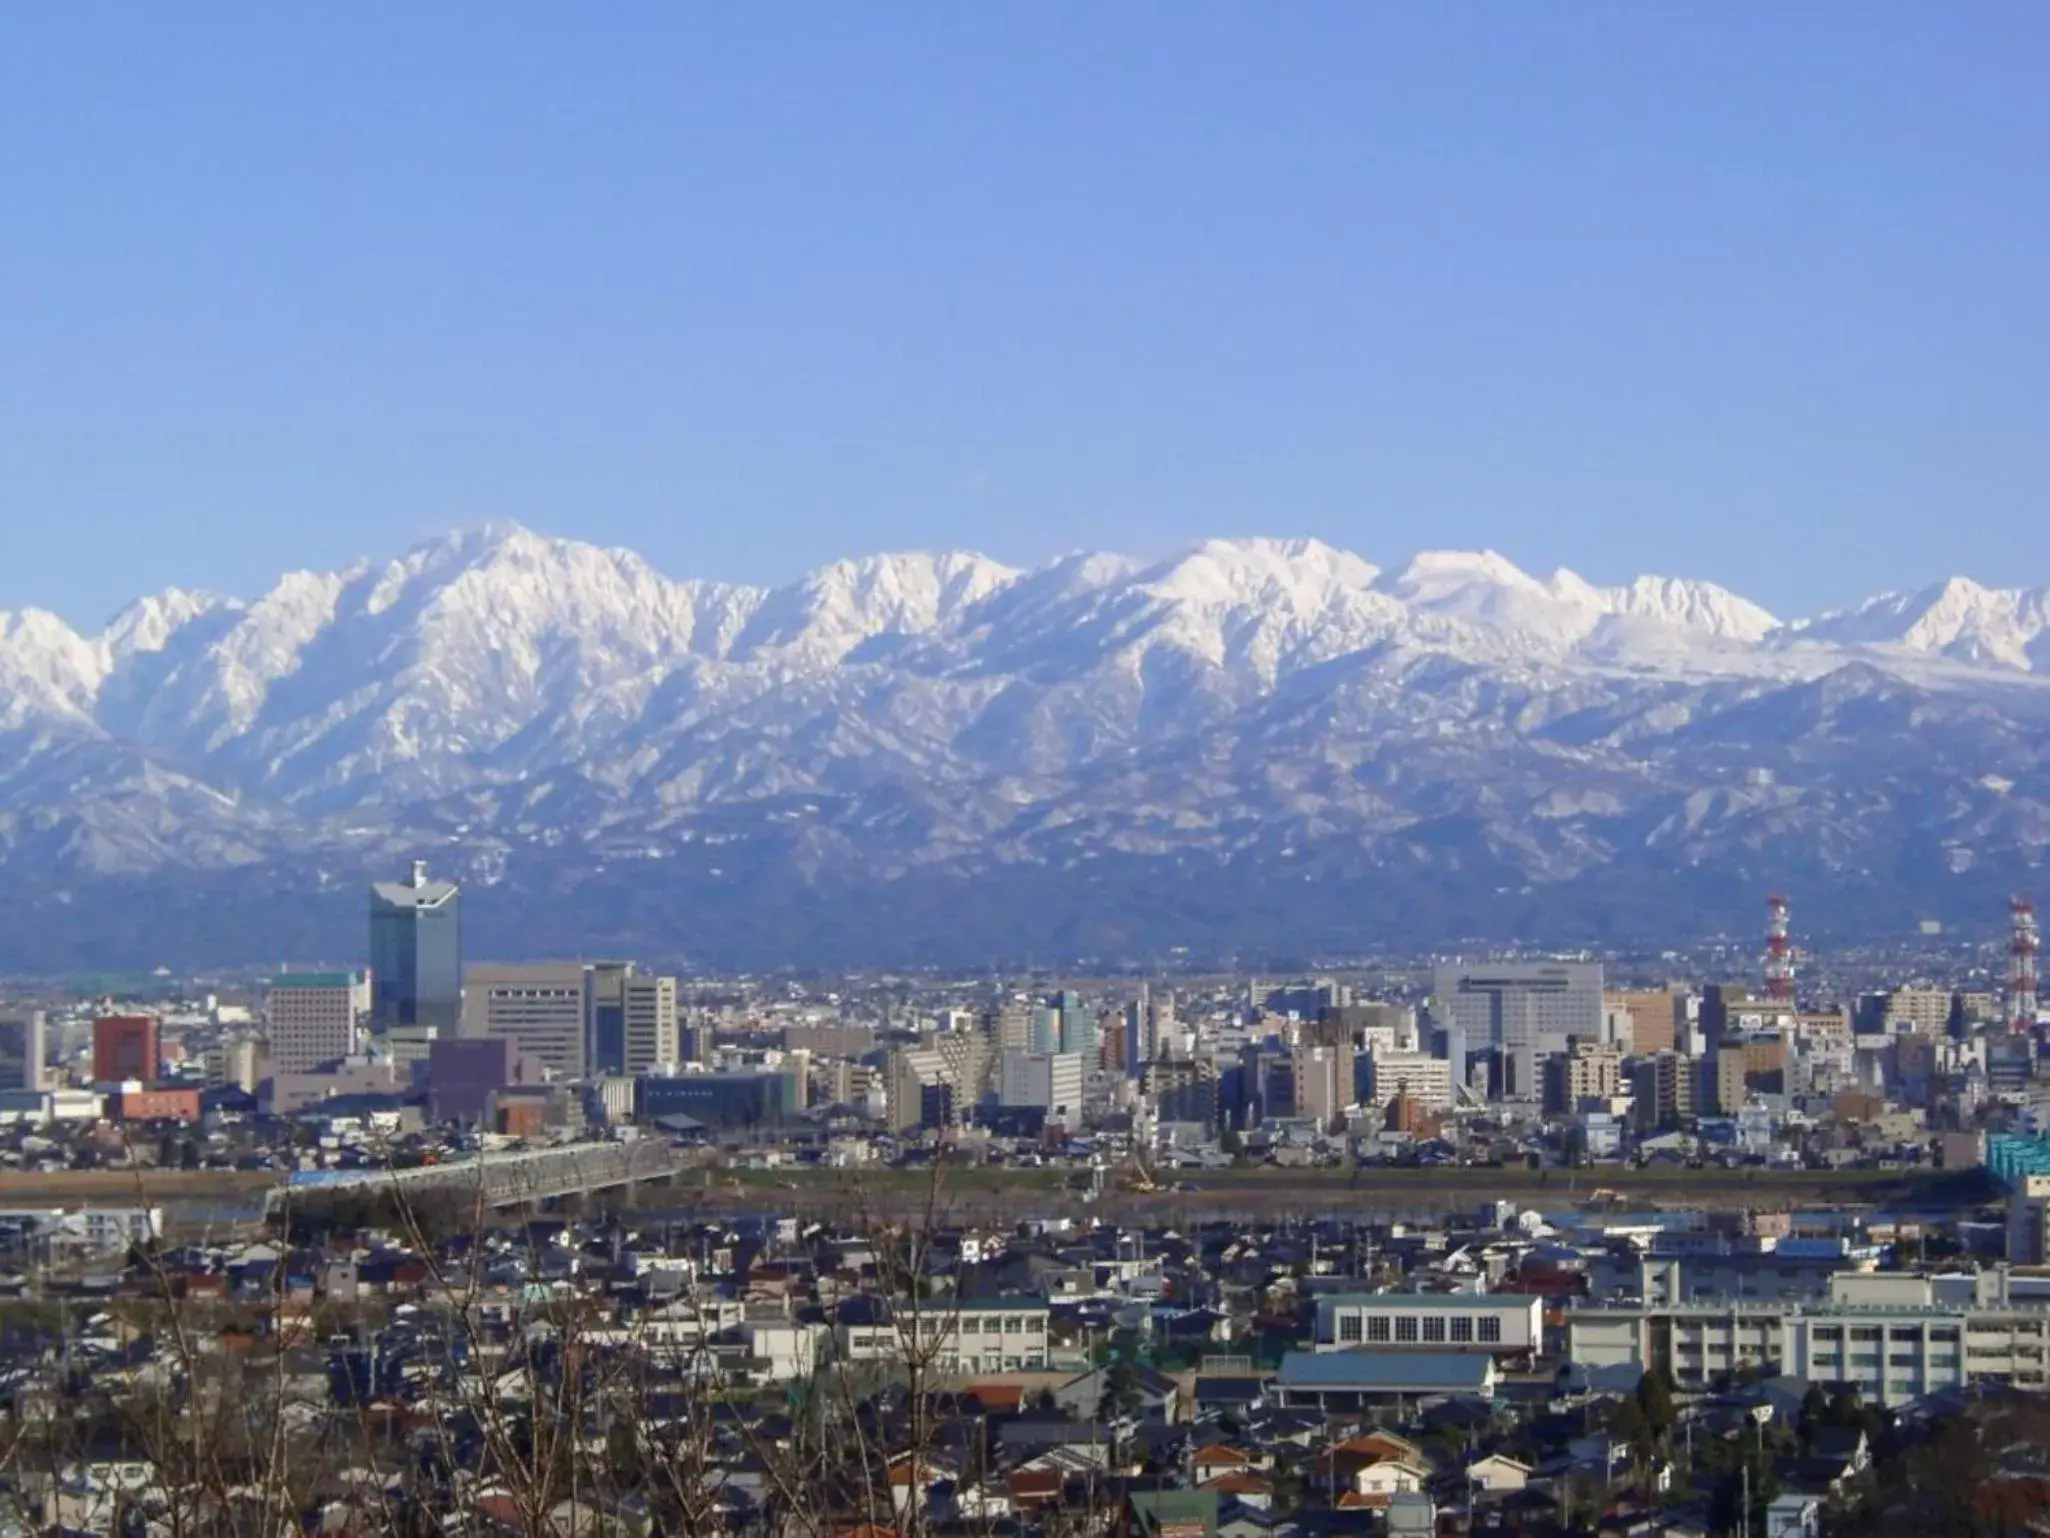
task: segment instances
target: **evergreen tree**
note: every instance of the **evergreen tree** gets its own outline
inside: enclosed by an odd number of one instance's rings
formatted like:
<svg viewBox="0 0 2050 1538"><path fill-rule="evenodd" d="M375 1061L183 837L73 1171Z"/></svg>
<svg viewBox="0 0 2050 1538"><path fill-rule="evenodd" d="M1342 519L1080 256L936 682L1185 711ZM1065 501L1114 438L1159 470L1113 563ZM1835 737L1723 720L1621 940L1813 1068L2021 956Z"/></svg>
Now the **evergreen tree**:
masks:
<svg viewBox="0 0 2050 1538"><path fill-rule="evenodd" d="M1673 1400L1673 1385L1668 1371L1661 1367L1646 1372L1640 1379L1636 1391L1636 1402L1645 1427L1654 1439L1662 1441L1674 1424L1676 1416Z"/></svg>

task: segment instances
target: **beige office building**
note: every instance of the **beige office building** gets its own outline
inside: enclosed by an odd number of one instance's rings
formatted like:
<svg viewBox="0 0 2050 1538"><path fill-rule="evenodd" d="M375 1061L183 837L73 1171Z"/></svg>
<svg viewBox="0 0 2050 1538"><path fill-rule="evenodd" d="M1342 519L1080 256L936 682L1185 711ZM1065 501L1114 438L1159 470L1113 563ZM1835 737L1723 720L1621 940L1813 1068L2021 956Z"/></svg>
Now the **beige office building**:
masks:
<svg viewBox="0 0 2050 1538"><path fill-rule="evenodd" d="M462 1036L503 1038L545 1065L557 1080L582 1078L585 1072L587 968L581 963L542 963L538 964L475 964L464 969Z"/></svg>
<svg viewBox="0 0 2050 1538"><path fill-rule="evenodd" d="M677 982L674 977L637 975L626 978L624 991L626 1070L629 1075L641 1075L676 1066L681 1062L677 1006Z"/></svg>
<svg viewBox="0 0 2050 1538"><path fill-rule="evenodd" d="M272 1069L281 1073L307 1073L355 1053L359 1022L368 1015L371 1003L370 982L363 974L344 972L283 973L273 979L268 992L266 1011Z"/></svg>

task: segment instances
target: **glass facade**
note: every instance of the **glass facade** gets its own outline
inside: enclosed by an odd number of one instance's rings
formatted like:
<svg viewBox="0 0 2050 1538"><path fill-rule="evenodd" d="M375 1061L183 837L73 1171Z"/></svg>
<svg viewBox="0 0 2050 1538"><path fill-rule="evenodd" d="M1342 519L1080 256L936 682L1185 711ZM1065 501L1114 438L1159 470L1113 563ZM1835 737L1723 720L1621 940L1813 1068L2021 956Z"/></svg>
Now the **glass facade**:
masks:
<svg viewBox="0 0 2050 1538"><path fill-rule="evenodd" d="M416 865L408 883L380 883L373 887L370 901L369 944L373 994L372 1028L381 1031L397 1026L435 1026L443 1035L454 1036L460 1023L462 974L459 888L452 882L428 881L423 865Z"/></svg>
<svg viewBox="0 0 2050 1538"><path fill-rule="evenodd" d="M587 1053L588 1071L600 1075L623 1075L629 1072L627 1034L627 984L632 972L631 965L601 964L591 967L588 994L589 1019Z"/></svg>

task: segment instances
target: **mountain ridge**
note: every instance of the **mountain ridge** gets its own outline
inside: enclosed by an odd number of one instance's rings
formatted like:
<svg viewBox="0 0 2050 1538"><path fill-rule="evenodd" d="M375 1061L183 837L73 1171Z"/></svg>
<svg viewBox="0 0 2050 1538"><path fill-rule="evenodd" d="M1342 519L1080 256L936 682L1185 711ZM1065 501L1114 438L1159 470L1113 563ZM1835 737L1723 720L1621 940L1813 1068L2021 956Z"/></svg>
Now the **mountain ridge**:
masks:
<svg viewBox="0 0 2050 1538"><path fill-rule="evenodd" d="M596 942L633 922L702 933L709 913L740 937L715 961L775 959L744 938L750 912L764 938L807 910L854 958L997 947L1169 943L1162 919L1126 925L1118 901L1172 915L1207 945L1296 911L1295 884L1410 920L1462 912L1482 930L1516 912L1565 938L1637 922L1620 893L1667 892L1676 922L1722 922L1707 896L1804 878L1852 924L1877 896L1875 875L1912 851L1933 881L1918 900L1963 912L1991 903L1990 882L2028 882L2050 843L2050 590L1994 590L1960 578L1789 623L1712 583L1647 577L1599 587L1568 571L1530 575L1493 552L1424 551L1393 570L1315 540L1207 540L1154 560L1082 552L1024 571L972 552L895 552L832 563L779 588L672 579L633 554L499 524L444 536L337 572L291 572L251 600L166 589L125 606L95 636L40 610L0 612L0 899L98 961L94 918L117 890L254 880L288 927L293 894L329 891L416 851ZM1077 892L1073 913L1005 911L994 940L947 932L980 909L963 892ZM1128 869L1139 886L1122 897L1082 900L1102 870ZM35 967L32 936L0 940L0 966ZM894 934L864 917L907 908L925 916ZM1345 939L1346 924L1317 920L1325 944Z"/></svg>

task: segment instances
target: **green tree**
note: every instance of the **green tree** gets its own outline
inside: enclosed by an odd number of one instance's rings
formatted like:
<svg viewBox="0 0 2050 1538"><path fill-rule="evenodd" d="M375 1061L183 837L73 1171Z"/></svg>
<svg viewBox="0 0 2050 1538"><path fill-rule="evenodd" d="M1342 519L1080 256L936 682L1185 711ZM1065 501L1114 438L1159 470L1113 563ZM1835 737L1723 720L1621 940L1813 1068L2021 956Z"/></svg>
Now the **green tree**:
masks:
<svg viewBox="0 0 2050 1538"><path fill-rule="evenodd" d="M1759 1428L1748 1424L1734 1435L1715 1444L1703 1460L1714 1481L1711 1503L1711 1519L1719 1530L1729 1531L1747 1523L1750 1532L1763 1532L1766 1507L1780 1491L1771 1455ZM1745 1512L1745 1495L1747 1491L1750 1499L1748 1517Z"/></svg>
<svg viewBox="0 0 2050 1538"><path fill-rule="evenodd" d="M1830 1422L1830 1398L1819 1383L1811 1383L1802 1400L1797 1419L1797 1433L1804 1449L1812 1448L1816 1433Z"/></svg>
<svg viewBox="0 0 2050 1538"><path fill-rule="evenodd" d="M1673 1399L1673 1384L1668 1370L1661 1366L1648 1371L1641 1376L1635 1394L1636 1404L1646 1428L1656 1441L1662 1442L1675 1423L1676 1415Z"/></svg>
<svg viewBox="0 0 2050 1538"><path fill-rule="evenodd" d="M1098 1403L1099 1418L1105 1420L1125 1419L1137 1414L1142 1402L1142 1392L1137 1368L1127 1355L1120 1354L1105 1368Z"/></svg>

